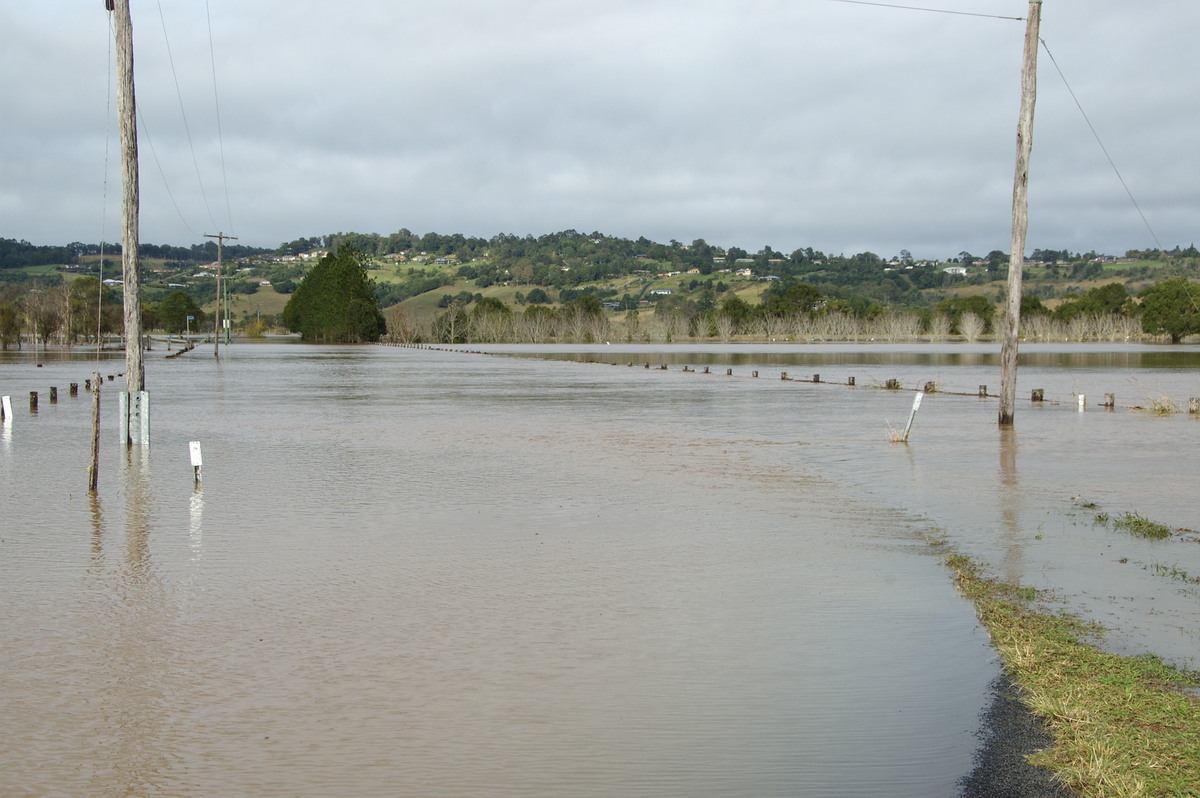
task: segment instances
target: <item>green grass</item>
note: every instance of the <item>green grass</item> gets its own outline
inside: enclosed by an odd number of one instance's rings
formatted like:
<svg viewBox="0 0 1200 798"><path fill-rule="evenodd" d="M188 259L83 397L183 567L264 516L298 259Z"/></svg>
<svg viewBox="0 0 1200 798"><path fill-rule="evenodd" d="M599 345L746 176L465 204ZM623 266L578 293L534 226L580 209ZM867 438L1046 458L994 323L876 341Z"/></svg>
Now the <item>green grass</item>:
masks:
<svg viewBox="0 0 1200 798"><path fill-rule="evenodd" d="M1136 513L1126 512L1112 522L1114 528L1140 538L1159 540L1168 538L1172 535L1170 528L1160 523L1152 521Z"/></svg>
<svg viewBox="0 0 1200 798"><path fill-rule="evenodd" d="M1152 656L1128 657L1102 652L1092 643L1102 631L1072 616L1054 613L1038 603L1040 596L1034 589L988 578L971 559L953 554L945 562L954 571L959 590L973 601L1010 678L1021 688L1024 703L1047 723L1056 743L1029 758L1032 764L1052 771L1065 785L1084 796L1119 798L1138 796L1200 796L1200 698L1192 692L1200 685L1200 675L1179 670Z"/></svg>

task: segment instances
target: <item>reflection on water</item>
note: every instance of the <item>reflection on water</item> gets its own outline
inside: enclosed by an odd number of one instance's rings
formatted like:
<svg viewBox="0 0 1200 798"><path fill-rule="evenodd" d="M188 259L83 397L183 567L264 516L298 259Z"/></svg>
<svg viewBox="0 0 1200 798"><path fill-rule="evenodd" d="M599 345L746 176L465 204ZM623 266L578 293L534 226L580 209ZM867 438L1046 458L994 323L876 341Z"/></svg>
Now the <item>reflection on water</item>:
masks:
<svg viewBox="0 0 1200 798"><path fill-rule="evenodd" d="M103 445L99 496L86 496L88 403L65 401L15 425L0 468L0 794L498 795L951 795L972 764L976 725L997 667L972 612L920 540L932 532L1012 578L1059 589L1069 602L1117 628L1114 645L1175 655L1196 649L1195 598L1150 572L1156 558L1200 574L1194 548L1139 543L1088 523L1070 499L1083 493L1109 510L1136 509L1182 526L1196 514L1186 478L1197 466L1193 418L1021 407L1016 433L997 434L990 401L929 394L908 447L887 443L887 418L904 420L912 394L393 347L232 346L222 357L147 361L156 414L151 450ZM887 351L887 374L905 380L989 381L986 370ZM1160 367L1091 366L1046 385L1165 379ZM819 364L864 374L861 347ZM65 382L82 364L64 359L35 376ZM188 441L204 442L204 485L193 480ZM752 369L805 353L742 352ZM668 362L666 353L623 350L616 359ZM5 361L0 379L28 376ZM1194 371L1170 377L1186 392ZM700 350L671 350L705 365Z"/></svg>
<svg viewBox="0 0 1200 798"><path fill-rule="evenodd" d="M202 552L203 544L203 511L204 505L203 492L200 482L196 481L192 495L189 502L189 516L190 520L189 533L189 542L194 556L198 558Z"/></svg>
<svg viewBox="0 0 1200 798"><path fill-rule="evenodd" d="M998 428L999 444L999 480L997 494L1000 522L1004 545L1003 570L1002 576L1006 581L1019 582L1023 577L1022 539L1023 533L1019 506L1016 499L1021 493L1017 468L1018 442L1015 427Z"/></svg>

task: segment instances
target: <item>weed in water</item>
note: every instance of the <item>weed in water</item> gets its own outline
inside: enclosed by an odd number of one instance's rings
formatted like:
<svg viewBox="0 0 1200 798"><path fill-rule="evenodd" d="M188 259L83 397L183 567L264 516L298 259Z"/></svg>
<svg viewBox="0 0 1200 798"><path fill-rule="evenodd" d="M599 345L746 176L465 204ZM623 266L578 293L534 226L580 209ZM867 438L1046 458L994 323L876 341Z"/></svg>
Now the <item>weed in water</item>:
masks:
<svg viewBox="0 0 1200 798"><path fill-rule="evenodd" d="M1173 415L1179 411L1179 407L1171 397L1165 396L1158 397L1148 397L1144 411L1153 415L1164 416L1168 416Z"/></svg>
<svg viewBox="0 0 1200 798"><path fill-rule="evenodd" d="M1159 540L1169 538L1171 534L1170 528L1160 523L1154 522L1138 514L1128 512L1123 514L1113 522L1114 528L1128 533L1136 537Z"/></svg>
<svg viewBox="0 0 1200 798"><path fill-rule="evenodd" d="M1156 563L1152 566L1152 570L1156 575L1190 584L1200 584L1200 577L1190 575L1186 570L1182 569L1175 565L1169 566L1160 563Z"/></svg>

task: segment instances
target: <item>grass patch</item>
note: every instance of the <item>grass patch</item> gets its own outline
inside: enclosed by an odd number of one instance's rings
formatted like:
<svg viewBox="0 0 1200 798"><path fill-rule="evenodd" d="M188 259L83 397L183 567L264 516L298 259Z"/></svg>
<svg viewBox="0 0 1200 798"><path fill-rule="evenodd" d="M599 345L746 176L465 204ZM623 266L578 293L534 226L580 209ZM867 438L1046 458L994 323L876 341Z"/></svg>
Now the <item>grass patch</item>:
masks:
<svg viewBox="0 0 1200 798"><path fill-rule="evenodd" d="M1152 415L1163 416L1170 416L1179 412L1179 407L1171 397L1167 396L1160 396L1158 397L1149 397L1145 406L1139 408Z"/></svg>
<svg viewBox="0 0 1200 798"><path fill-rule="evenodd" d="M1160 523L1152 521L1136 513L1126 512L1112 522L1114 528L1140 538L1159 540L1165 539L1171 536L1170 528Z"/></svg>
<svg viewBox="0 0 1200 798"><path fill-rule="evenodd" d="M1039 606L1037 590L985 577L971 559L954 554L945 561L954 572L959 590L973 601L1010 678L1021 688L1025 705L1047 722L1056 744L1031 756L1031 763L1055 773L1062 783L1082 795L1109 798L1130 796L1200 796L1200 697L1186 691L1200 687L1200 675L1179 670L1152 656L1128 657L1100 652L1091 642L1102 632L1099 627Z"/></svg>
<svg viewBox="0 0 1200 798"><path fill-rule="evenodd" d="M1161 563L1156 563L1152 565L1152 570L1156 575L1178 581L1190 584L1200 584L1200 577L1191 575L1185 570L1180 568L1176 565L1169 566Z"/></svg>

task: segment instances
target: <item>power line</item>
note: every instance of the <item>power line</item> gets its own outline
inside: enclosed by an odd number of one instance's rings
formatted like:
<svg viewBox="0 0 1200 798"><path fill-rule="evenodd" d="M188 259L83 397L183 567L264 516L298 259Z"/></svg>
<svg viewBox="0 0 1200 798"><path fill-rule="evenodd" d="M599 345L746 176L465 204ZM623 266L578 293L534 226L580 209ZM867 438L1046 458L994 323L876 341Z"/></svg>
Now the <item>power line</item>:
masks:
<svg viewBox="0 0 1200 798"><path fill-rule="evenodd" d="M113 46L115 35L111 12L108 17L106 68L107 81L106 85L105 130L105 145L101 221L101 232L99 248L99 287L98 285L96 340L97 349L96 356L98 362L102 353L103 340L102 336L103 310L105 239L107 232L107 211L109 160L111 137L112 104Z"/></svg>
<svg viewBox="0 0 1200 798"><path fill-rule="evenodd" d="M230 225L230 229L233 229L231 204L229 198L229 191L223 144L223 136L221 122L219 96L217 88L217 77L215 61L215 49L213 43L211 16L208 0L206 0L206 15L208 26L210 53L210 61L212 70L214 107L215 107L222 176L225 196L227 219Z"/></svg>
<svg viewBox="0 0 1200 798"><path fill-rule="evenodd" d="M174 196L169 182L158 157L148 128L139 106L137 112L139 123L139 140L144 136L149 147L165 189L177 214L184 225L192 235L198 237L199 235L191 226L182 212Z"/></svg>
<svg viewBox="0 0 1200 798"><path fill-rule="evenodd" d="M1039 38L1040 43L1050 59L1096 141L1115 174L1159 249L1163 249L1162 245L1120 172L1079 100L1065 76L1053 54L1044 40Z"/></svg>
<svg viewBox="0 0 1200 798"><path fill-rule="evenodd" d="M179 102L181 115L199 186L201 195L210 219L215 227L216 225L207 197L188 123L184 105L166 27L165 18L160 0L158 7L165 43Z"/></svg>
<svg viewBox="0 0 1200 798"><path fill-rule="evenodd" d="M1025 17L1017 17L942 9L902 5L879 2L873 2L869 0L827 0L832 2L889 8L895 9L967 16L1013 21L1025 21Z"/></svg>

